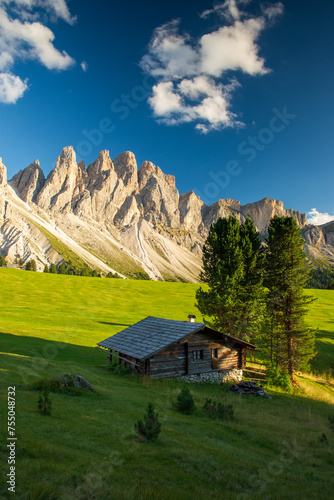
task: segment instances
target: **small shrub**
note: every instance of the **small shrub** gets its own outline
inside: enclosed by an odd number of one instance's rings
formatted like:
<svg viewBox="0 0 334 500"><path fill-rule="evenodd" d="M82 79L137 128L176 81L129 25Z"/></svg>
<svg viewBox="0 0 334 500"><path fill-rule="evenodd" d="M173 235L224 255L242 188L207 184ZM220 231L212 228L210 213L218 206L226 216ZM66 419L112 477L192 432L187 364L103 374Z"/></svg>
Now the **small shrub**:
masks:
<svg viewBox="0 0 334 500"><path fill-rule="evenodd" d="M57 380L51 379L52 380L46 379L39 379L33 383L29 386L30 389L39 391L56 392L58 391L58 385L56 381Z"/></svg>
<svg viewBox="0 0 334 500"><path fill-rule="evenodd" d="M324 433L319 437L319 441L322 445L323 444L327 445L328 444L328 440L326 434Z"/></svg>
<svg viewBox="0 0 334 500"><path fill-rule="evenodd" d="M128 364L122 364L110 363L108 366L108 370L117 375L121 375L122 376L131 374L133 370L132 369Z"/></svg>
<svg viewBox="0 0 334 500"><path fill-rule="evenodd" d="M203 409L206 415L210 418L224 420L234 420L234 409L232 404L227 403L226 396L224 403L220 402L213 401L207 397L203 406Z"/></svg>
<svg viewBox="0 0 334 500"><path fill-rule="evenodd" d="M177 397L177 401L173 404L174 408L175 408L182 413L189 415L194 413L195 409L195 404L194 399L188 387L184 387L181 391Z"/></svg>
<svg viewBox="0 0 334 500"><path fill-rule="evenodd" d="M43 397L42 395L39 396L38 403L38 410L41 414L46 415L51 415L51 411L52 405L51 399L49 397L49 391L45 389Z"/></svg>
<svg viewBox="0 0 334 500"><path fill-rule="evenodd" d="M147 412L145 415L143 420L139 420L135 425L135 429L139 436L141 441L149 442L150 441L155 441L161 431L161 423L159 422L158 415L154 410L154 406L150 402L148 405Z"/></svg>
<svg viewBox="0 0 334 500"><path fill-rule="evenodd" d="M5 267L6 265L6 260L4 256L0 255L0 267Z"/></svg>
<svg viewBox="0 0 334 500"><path fill-rule="evenodd" d="M329 425L332 430L334 430L334 415L332 415L328 417L328 419Z"/></svg>
<svg viewBox="0 0 334 500"><path fill-rule="evenodd" d="M268 365L266 370L267 380L267 384L270 385L281 387L282 389L287 390L291 389L291 385L290 378L288 372L284 370L280 370L280 368L273 364L269 364L271 365Z"/></svg>

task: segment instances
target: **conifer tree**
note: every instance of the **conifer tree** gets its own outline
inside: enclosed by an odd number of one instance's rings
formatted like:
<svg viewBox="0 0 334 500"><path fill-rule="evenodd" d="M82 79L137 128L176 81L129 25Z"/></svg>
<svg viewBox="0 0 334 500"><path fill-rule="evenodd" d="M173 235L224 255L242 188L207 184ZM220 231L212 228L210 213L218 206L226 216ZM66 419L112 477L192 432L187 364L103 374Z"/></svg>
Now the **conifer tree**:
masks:
<svg viewBox="0 0 334 500"><path fill-rule="evenodd" d="M314 343L314 333L307 328L304 318L307 311L306 305L314 300L304 295L304 288L307 282L310 269L304 250L304 241L297 223L293 217L280 217L276 215L271 221L268 231L268 245L266 253L266 285L269 290L267 296L267 312L273 327L264 340L270 348L272 359L276 365L287 369L292 381L296 369L306 367L310 359L315 356Z"/></svg>
<svg viewBox="0 0 334 500"><path fill-rule="evenodd" d="M57 269L55 264L53 263L51 263L49 269L49 273L55 274L57 273Z"/></svg>
<svg viewBox="0 0 334 500"><path fill-rule="evenodd" d="M196 292L197 307L205 317L210 326L235 336L251 339L257 330L262 308L264 292L262 282L263 254L261 250L261 243L253 223L251 219L247 219L244 226L240 226L239 220L234 215L227 218L221 218L211 226L208 237L203 248L203 271L200 278L208 285L208 291L201 288Z"/></svg>
<svg viewBox="0 0 334 500"><path fill-rule="evenodd" d="M149 402L147 409L144 419L139 421L135 424L135 428L141 439L145 441L155 441L157 438L161 430L161 424L158 418L158 414L155 412L153 404Z"/></svg>
<svg viewBox="0 0 334 500"><path fill-rule="evenodd" d="M247 218L244 224L240 226L241 245L243 257L244 271L240 286L240 299L242 304L240 324L238 330L238 337L251 339L257 336L263 319L265 303L265 289L263 285L265 255L261 240L253 222L250 218Z"/></svg>

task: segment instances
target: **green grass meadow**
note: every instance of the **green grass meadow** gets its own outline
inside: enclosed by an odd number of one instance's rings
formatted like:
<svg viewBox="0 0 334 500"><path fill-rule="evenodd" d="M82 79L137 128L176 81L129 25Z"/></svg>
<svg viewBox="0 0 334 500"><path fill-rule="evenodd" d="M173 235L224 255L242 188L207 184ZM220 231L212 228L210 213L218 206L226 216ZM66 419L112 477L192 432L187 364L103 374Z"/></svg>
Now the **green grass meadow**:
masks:
<svg viewBox="0 0 334 500"><path fill-rule="evenodd" d="M189 384L197 405L196 414L187 417L173 409L172 404L184 384L174 380L151 380L130 375L119 376L107 371L107 354L94 348L97 342L150 315L185 321L190 313L202 318L194 306L197 285L175 283L106 279L44 274L8 269L0 269L0 471L0 498L41 499L116 499L170 500L205 499L327 499L333 496L334 434L328 423L328 417L334 414L333 380L322 375L334 366L334 292L321 290L306 291L319 299L310 306L308 322L317 332L318 354L313 363L314 374L298 374L300 389L287 395L274 388L268 390L273 399L243 397L226 393L227 400L234 405L235 421L229 422L208 419L201 408L206 397L221 401L222 389L219 385ZM66 373L80 374L93 385L94 391L76 397L52 392L52 416L42 416L37 411L38 393L27 386L39 378L51 378ZM16 495L7 491L8 456L7 439L7 386L16 386ZM162 423L162 431L156 444L138 443L133 424L144 415L149 400L154 404Z"/></svg>

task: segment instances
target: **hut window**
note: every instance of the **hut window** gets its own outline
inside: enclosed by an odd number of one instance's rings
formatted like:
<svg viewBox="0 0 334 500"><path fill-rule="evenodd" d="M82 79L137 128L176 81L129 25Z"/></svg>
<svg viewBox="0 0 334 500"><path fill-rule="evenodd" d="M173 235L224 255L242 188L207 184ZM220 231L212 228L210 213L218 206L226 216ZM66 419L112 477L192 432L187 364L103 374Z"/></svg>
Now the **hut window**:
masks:
<svg viewBox="0 0 334 500"><path fill-rule="evenodd" d="M204 358L203 354L203 350L196 350L198 351L193 351L193 360L197 360L202 359Z"/></svg>
<svg viewBox="0 0 334 500"><path fill-rule="evenodd" d="M214 358L218 358L218 348L214 348L216 349L212 349L212 357Z"/></svg>

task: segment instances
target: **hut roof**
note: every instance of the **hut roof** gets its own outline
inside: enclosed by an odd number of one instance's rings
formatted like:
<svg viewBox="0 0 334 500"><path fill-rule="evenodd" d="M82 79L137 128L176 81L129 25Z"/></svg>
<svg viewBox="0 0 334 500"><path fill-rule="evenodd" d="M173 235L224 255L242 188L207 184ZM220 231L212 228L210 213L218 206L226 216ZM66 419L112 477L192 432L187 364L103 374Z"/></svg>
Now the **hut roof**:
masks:
<svg viewBox="0 0 334 500"><path fill-rule="evenodd" d="M149 358L190 334L206 329L211 332L215 332L215 330L208 329L204 323L185 322L153 317L148 317L112 336L98 343L100 347L117 351L142 361ZM256 348L253 345L222 333L216 332L234 342L241 344L245 347Z"/></svg>

